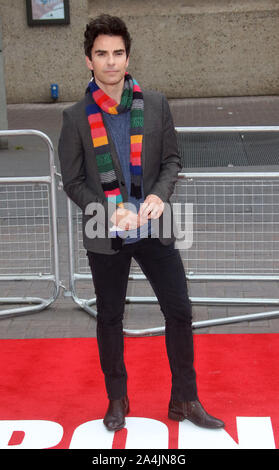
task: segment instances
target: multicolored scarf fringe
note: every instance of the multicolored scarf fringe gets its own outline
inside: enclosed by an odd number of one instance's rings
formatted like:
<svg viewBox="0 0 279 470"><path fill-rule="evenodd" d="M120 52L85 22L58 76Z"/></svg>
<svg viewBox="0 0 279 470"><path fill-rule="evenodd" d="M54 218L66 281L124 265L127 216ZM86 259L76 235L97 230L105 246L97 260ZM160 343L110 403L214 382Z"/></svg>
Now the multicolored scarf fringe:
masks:
<svg viewBox="0 0 279 470"><path fill-rule="evenodd" d="M118 114L130 110L130 164L131 182L130 195L138 199L142 197L141 187L142 169L141 160L143 135L144 107L143 96L140 88L138 84L130 75L126 73L124 83L124 87L120 104L104 93L93 80L88 84L87 92L91 94L93 99L92 103L86 106L86 111L91 132L93 145L96 155L97 165L103 190L107 199L119 206L123 206L123 201L113 164L110 147L107 134L102 115L102 111L111 114Z"/></svg>

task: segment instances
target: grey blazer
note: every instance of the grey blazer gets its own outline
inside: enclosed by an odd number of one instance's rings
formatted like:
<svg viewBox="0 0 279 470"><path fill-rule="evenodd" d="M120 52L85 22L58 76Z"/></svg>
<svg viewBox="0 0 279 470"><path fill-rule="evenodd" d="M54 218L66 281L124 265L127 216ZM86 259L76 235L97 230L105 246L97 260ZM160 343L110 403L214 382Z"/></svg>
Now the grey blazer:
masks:
<svg viewBox="0 0 279 470"><path fill-rule="evenodd" d="M64 189L71 200L81 208L83 215L83 238L84 248L90 251L107 254L113 254L117 252L111 238L108 235L109 225L105 225L105 237L93 238L87 236L86 225L93 214L86 214L90 203L102 203L107 216L112 209L107 201L102 188L96 162L90 130L85 109L88 98L88 94L80 101L63 111L63 123L59 141L58 150ZM154 194L160 197L164 202L168 202L173 192L181 166L181 160L178 153L176 134L167 99L161 93L150 91L143 91L144 103L144 125L142 159L144 197L150 194ZM108 132L108 137L111 147L111 152L115 170L124 202L128 201L128 195L120 165L112 139ZM175 240L174 233L165 237L161 225L162 215L159 221L159 229L158 237L163 244L169 244ZM98 223L103 223L103 219L98 222L98 214L94 220Z"/></svg>

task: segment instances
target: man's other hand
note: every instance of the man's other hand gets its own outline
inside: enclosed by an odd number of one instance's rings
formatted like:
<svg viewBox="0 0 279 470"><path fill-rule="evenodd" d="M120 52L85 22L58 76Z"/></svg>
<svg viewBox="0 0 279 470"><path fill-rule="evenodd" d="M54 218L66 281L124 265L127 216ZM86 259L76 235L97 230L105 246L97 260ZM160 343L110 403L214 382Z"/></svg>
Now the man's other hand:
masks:
<svg viewBox="0 0 279 470"><path fill-rule="evenodd" d="M123 230L131 230L136 229L140 226L146 223L147 223L147 218L141 217L136 213L130 210L123 208L118 208L113 214L111 218L111 222L117 227Z"/></svg>
<svg viewBox="0 0 279 470"><path fill-rule="evenodd" d="M148 219L156 219L160 217L164 209L164 202L157 196L153 194L149 194L146 198L144 202L141 206L139 213L139 218Z"/></svg>

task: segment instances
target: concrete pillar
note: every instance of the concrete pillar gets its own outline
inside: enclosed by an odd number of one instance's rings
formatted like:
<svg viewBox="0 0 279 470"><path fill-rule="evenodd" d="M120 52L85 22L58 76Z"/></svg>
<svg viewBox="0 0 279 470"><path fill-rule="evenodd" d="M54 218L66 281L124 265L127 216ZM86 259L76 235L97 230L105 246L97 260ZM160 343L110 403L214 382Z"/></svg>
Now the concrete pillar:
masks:
<svg viewBox="0 0 279 470"><path fill-rule="evenodd" d="M4 74L4 67L2 41L2 33L1 16L0 18L0 129L3 130L9 129L8 128L7 112L6 97L5 83ZM8 146L8 140L4 137L0 138L0 149L3 148L7 148Z"/></svg>

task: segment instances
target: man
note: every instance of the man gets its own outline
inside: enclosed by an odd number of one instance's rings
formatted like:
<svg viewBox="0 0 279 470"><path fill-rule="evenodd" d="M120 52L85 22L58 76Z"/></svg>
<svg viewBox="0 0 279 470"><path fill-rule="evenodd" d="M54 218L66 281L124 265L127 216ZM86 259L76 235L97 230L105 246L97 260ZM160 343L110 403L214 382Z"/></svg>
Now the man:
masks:
<svg viewBox="0 0 279 470"><path fill-rule="evenodd" d="M123 317L129 270L132 257L137 261L153 288L165 318L165 339L172 377L172 386L168 414L169 418L179 421L187 418L198 425L210 428L224 427L224 423L208 414L198 400L195 371L193 365L193 342L191 322L192 317L184 270L179 252L174 246L175 237L172 229L166 237L162 228L163 216L174 188L181 165L178 153L174 126L166 98L161 94L142 90L135 80L127 73L130 52L131 38L124 22L117 17L102 15L87 24L84 43L87 65L93 77L82 100L63 112L63 125L59 142L59 154L64 188L69 197L80 207L83 213L83 237L95 288L97 307L97 339L101 365L104 376L109 403L104 422L107 429L115 431L125 427L125 417L129 410L129 401L127 393L127 373L123 358ZM94 219L95 229L90 223ZM98 211L100 205L104 211Z"/></svg>

